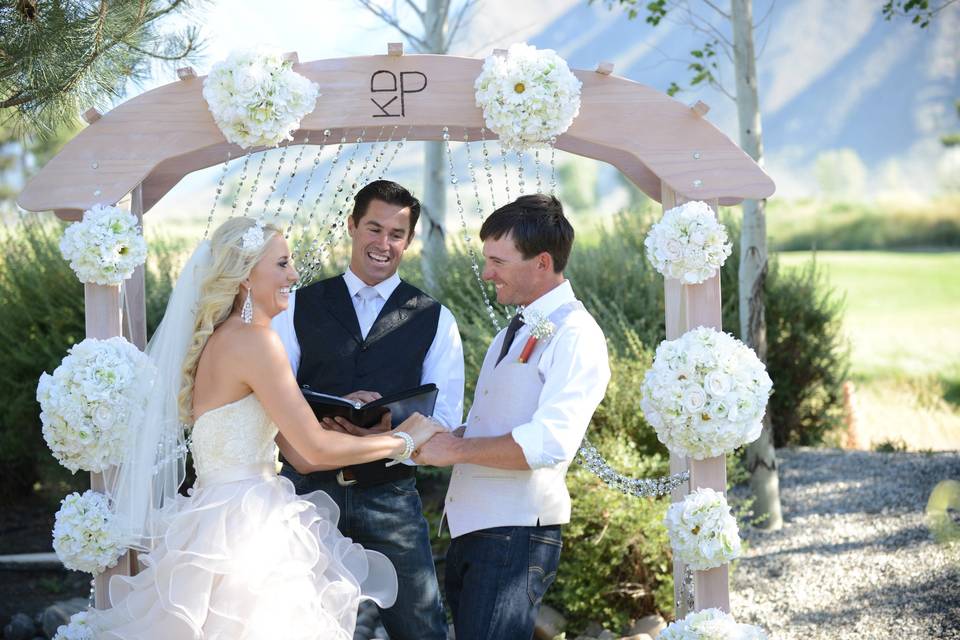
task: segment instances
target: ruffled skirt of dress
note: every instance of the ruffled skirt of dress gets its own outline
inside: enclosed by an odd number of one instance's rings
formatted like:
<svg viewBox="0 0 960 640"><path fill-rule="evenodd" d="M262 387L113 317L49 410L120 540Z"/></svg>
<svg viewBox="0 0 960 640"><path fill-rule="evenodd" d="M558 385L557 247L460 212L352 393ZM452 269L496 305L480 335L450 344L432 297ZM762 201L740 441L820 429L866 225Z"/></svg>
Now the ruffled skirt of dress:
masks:
<svg viewBox="0 0 960 640"><path fill-rule="evenodd" d="M380 553L366 550L338 532L339 509L328 495L320 491L298 497L288 479L272 475L204 486L174 503L164 514L162 532L152 553L140 555L141 571L135 577L113 576L108 589L112 608L94 613L90 622L96 638L104 640L278 640L352 640L360 599L371 599L384 608L394 604L398 581L391 562Z"/></svg>

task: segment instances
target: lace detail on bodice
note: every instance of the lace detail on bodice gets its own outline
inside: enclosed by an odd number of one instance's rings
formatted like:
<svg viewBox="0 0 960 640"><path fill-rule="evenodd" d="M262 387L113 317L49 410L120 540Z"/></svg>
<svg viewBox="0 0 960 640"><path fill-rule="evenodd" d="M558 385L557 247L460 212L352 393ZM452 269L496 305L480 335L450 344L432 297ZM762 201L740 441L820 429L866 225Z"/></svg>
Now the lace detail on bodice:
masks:
<svg viewBox="0 0 960 640"><path fill-rule="evenodd" d="M194 464L198 477L211 473L263 464L272 464L276 462L278 453L275 438L278 431L253 393L243 398L204 413L195 421L192 432L192 449Z"/></svg>

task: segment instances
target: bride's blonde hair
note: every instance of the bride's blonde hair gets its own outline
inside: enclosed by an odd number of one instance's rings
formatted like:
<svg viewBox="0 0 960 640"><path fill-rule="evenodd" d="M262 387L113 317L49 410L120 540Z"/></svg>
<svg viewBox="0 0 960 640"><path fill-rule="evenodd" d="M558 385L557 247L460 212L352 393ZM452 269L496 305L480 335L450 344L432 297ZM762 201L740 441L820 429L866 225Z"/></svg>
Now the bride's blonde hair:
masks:
<svg viewBox="0 0 960 640"><path fill-rule="evenodd" d="M264 243L255 249L243 249L243 236L257 223L249 217L236 217L225 222L217 228L211 237L211 264L201 283L192 338L182 366L182 381L178 399L178 405L181 422L188 425L193 424L192 409L195 377L200 356L212 332L228 318L232 311L242 282L248 278L254 267L264 254L272 237L282 232L275 225L264 224Z"/></svg>

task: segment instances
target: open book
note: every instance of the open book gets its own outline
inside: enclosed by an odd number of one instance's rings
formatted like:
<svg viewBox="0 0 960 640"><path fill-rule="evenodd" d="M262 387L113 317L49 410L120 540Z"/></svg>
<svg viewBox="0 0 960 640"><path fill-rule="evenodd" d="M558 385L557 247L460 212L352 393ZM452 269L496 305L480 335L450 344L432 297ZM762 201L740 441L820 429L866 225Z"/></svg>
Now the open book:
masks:
<svg viewBox="0 0 960 640"><path fill-rule="evenodd" d="M392 425L397 426L415 412L430 417L434 411L438 390L435 384L428 384L389 395L366 404L335 396L314 391L305 385L301 390L318 419L337 417L342 417L361 427L368 428L376 425L386 411L390 411Z"/></svg>

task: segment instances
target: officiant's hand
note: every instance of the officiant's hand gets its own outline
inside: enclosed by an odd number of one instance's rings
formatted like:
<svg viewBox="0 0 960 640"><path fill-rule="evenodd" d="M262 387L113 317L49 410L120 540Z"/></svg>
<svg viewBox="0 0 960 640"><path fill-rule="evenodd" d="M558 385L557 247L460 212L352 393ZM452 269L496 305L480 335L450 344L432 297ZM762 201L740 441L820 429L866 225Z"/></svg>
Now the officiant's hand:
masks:
<svg viewBox="0 0 960 640"><path fill-rule="evenodd" d="M324 418L320 423L325 429L338 432L361 437L372 435L381 434L390 431L392 427L392 415L390 411L386 411L378 424L368 428L361 427L342 417Z"/></svg>
<svg viewBox="0 0 960 640"><path fill-rule="evenodd" d="M454 455L455 449L462 440L456 436L448 432L437 434L415 452L413 456L413 460L420 465L429 465L439 467L451 466L456 462Z"/></svg>
<svg viewBox="0 0 960 640"><path fill-rule="evenodd" d="M355 402L359 401L365 404L379 399L383 396L378 392L361 390L357 390L342 397Z"/></svg>

